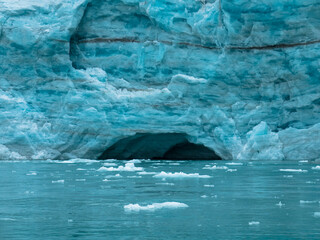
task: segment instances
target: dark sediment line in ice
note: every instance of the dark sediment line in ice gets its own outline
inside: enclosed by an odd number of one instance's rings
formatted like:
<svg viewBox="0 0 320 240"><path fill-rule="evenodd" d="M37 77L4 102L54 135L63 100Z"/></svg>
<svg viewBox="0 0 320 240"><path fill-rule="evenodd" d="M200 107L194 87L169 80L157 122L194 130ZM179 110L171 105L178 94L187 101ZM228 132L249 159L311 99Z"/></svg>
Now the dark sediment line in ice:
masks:
<svg viewBox="0 0 320 240"><path fill-rule="evenodd" d="M157 42L162 43L168 45L176 45L189 46L208 49L213 50L219 50L223 48L216 46L206 46L204 45L185 42L174 42L170 41L152 40L143 41L135 39L125 38L94 38L92 39L85 39L77 41L78 44L91 43L112 43L116 42L131 43L143 43L150 42L148 43ZM225 49L238 50L264 50L282 48L292 48L294 47L310 45L320 43L320 40L316 40L314 41L304 42L288 44L278 44L262 46L248 46L250 47L233 46L225 47Z"/></svg>

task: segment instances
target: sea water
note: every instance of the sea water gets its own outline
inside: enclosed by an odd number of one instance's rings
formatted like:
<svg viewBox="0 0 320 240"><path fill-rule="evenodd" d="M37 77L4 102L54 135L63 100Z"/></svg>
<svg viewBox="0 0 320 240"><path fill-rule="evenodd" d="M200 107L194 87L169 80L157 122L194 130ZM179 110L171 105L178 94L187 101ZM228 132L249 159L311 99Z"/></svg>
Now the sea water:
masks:
<svg viewBox="0 0 320 240"><path fill-rule="evenodd" d="M161 161L141 160L125 161L111 160L103 161L74 159L66 161L0 161L0 240L40 239L170 239L320 239L320 163L303 161L299 162L267 161Z"/></svg>

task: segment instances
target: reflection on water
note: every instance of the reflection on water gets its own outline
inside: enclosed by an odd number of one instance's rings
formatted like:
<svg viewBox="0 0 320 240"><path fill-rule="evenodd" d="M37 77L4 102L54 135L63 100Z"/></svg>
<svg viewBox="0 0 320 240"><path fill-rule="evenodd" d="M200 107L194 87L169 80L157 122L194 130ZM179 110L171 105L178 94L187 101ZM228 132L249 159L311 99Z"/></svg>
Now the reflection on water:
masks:
<svg viewBox="0 0 320 240"><path fill-rule="evenodd" d="M311 162L284 162L258 161L254 162L168 161L106 161L71 160L62 162L54 161L26 161L20 162L0 161L0 239L88 239L92 240L99 239L258 239L320 239L320 167Z"/></svg>

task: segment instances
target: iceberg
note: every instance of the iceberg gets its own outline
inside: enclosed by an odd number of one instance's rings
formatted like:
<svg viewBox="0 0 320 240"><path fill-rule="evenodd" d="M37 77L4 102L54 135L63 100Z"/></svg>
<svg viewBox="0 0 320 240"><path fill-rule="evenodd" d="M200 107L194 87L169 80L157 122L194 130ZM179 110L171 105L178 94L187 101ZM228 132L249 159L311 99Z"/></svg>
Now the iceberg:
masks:
<svg viewBox="0 0 320 240"><path fill-rule="evenodd" d="M0 0L0 159L98 159L107 150L121 141L143 135L144 139L131 146L136 156L149 159L148 136L161 136L165 138L154 140L154 146L159 146L159 158L171 150L169 156L175 156L187 149L180 144L191 143L194 148L201 146L207 158L245 160L314 160L320 157L320 73L319 69L320 35L320 5L318 0L291 1L201 0L71 0ZM189 151L185 157L195 159L195 151ZM163 146L164 141L172 145Z"/></svg>

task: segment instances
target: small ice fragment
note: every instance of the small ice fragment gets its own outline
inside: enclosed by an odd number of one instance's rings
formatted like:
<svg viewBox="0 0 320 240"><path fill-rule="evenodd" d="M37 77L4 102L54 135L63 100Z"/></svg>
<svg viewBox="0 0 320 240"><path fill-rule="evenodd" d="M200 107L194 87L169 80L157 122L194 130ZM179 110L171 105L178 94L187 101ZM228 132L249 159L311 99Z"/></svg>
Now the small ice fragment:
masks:
<svg viewBox="0 0 320 240"><path fill-rule="evenodd" d="M279 171L284 172L309 172L307 170L297 169L279 169Z"/></svg>
<svg viewBox="0 0 320 240"><path fill-rule="evenodd" d="M202 195L201 198L207 198L209 196L205 195Z"/></svg>
<svg viewBox="0 0 320 240"><path fill-rule="evenodd" d="M78 168L75 170L80 171L84 171L88 169Z"/></svg>
<svg viewBox="0 0 320 240"><path fill-rule="evenodd" d="M133 159L126 162L130 163L141 163L141 160L137 159Z"/></svg>
<svg viewBox="0 0 320 240"><path fill-rule="evenodd" d="M57 181L52 181L52 183L64 183L64 180L55 180Z"/></svg>
<svg viewBox="0 0 320 240"><path fill-rule="evenodd" d="M300 200L300 204L307 204L318 203L319 202L320 203L319 201L312 201L304 200Z"/></svg>
<svg viewBox="0 0 320 240"><path fill-rule="evenodd" d="M154 203L149 205L143 206L142 206L138 204L129 204L124 206L124 210L128 212L132 212L147 211L153 211L161 209L172 209L183 208L187 208L188 206L188 205L183 203L177 202L165 202L163 203Z"/></svg>
<svg viewBox="0 0 320 240"><path fill-rule="evenodd" d="M313 170L320 170L320 166L319 165L315 167L312 167Z"/></svg>
<svg viewBox="0 0 320 240"><path fill-rule="evenodd" d="M226 163L226 165L243 165L243 163L237 162L229 162L231 163Z"/></svg>
<svg viewBox="0 0 320 240"><path fill-rule="evenodd" d="M34 191L25 191L25 194L34 194Z"/></svg>
<svg viewBox="0 0 320 240"><path fill-rule="evenodd" d="M189 174L181 172L177 172L173 173L169 172L168 173L163 171L159 173L153 176L153 177L158 178L210 178L210 176L208 175L199 175L199 173L191 173Z"/></svg>
<svg viewBox="0 0 320 240"><path fill-rule="evenodd" d="M283 175L283 177L288 178L292 178L294 176L292 175Z"/></svg>
<svg viewBox="0 0 320 240"><path fill-rule="evenodd" d="M252 221L247 224L251 225L249 226L258 225L261 223L257 221Z"/></svg>
<svg viewBox="0 0 320 240"><path fill-rule="evenodd" d="M107 168L105 167L100 167L97 171L101 172L108 171L126 171L130 172L135 171L141 171L145 170L141 167L135 167L134 163L126 163L125 166L120 166L116 168L112 167Z"/></svg>
<svg viewBox="0 0 320 240"><path fill-rule="evenodd" d="M76 179L76 181L80 182L85 181L87 180L85 179Z"/></svg>
<svg viewBox="0 0 320 240"><path fill-rule="evenodd" d="M202 169L213 170L226 170L229 168L225 166L219 166L213 165L215 166L206 166Z"/></svg>
<svg viewBox="0 0 320 240"><path fill-rule="evenodd" d="M68 219L69 224L70 223L74 221L72 219Z"/></svg>
<svg viewBox="0 0 320 240"><path fill-rule="evenodd" d="M58 160L54 160L53 162L58 163L73 163L71 164L76 163L87 163L91 164L96 162L100 162L99 161L90 159L71 159L69 160L62 161Z"/></svg>
<svg viewBox="0 0 320 240"><path fill-rule="evenodd" d="M109 162L105 163L102 165L110 167L111 166L117 166L117 164L116 163Z"/></svg>
<svg viewBox="0 0 320 240"><path fill-rule="evenodd" d="M281 201L275 205L277 205L277 206L281 207L285 205L285 203L284 205Z"/></svg>
<svg viewBox="0 0 320 240"><path fill-rule="evenodd" d="M142 172L138 172L139 175L153 175L158 173L155 172L148 172L144 171Z"/></svg>
<svg viewBox="0 0 320 240"><path fill-rule="evenodd" d="M204 187L208 187L213 188L215 186L213 185L204 185Z"/></svg>
<svg viewBox="0 0 320 240"><path fill-rule="evenodd" d="M320 212L314 212L314 217L319 218L320 218Z"/></svg>
<svg viewBox="0 0 320 240"><path fill-rule="evenodd" d="M25 175L31 176L29 175L37 175L37 173L33 171L30 171L30 172Z"/></svg>
<svg viewBox="0 0 320 240"><path fill-rule="evenodd" d="M229 169L225 172L233 172L237 171L237 169Z"/></svg>
<svg viewBox="0 0 320 240"><path fill-rule="evenodd" d="M303 163L305 163L309 161L307 160L301 160L298 162Z"/></svg>

